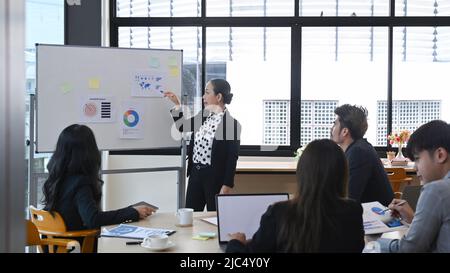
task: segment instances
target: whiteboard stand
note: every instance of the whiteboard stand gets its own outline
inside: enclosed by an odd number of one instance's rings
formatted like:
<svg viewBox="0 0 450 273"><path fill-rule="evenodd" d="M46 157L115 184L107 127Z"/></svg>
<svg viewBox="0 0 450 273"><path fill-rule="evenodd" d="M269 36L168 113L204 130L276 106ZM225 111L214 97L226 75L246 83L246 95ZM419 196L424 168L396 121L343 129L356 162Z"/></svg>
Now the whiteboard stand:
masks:
<svg viewBox="0 0 450 273"><path fill-rule="evenodd" d="M181 166L170 167L150 168L119 169L111 170L100 170L100 175L109 174L137 173L148 172L154 172L177 171L177 208L181 208L185 206L185 191L186 155L186 142L183 138L181 149ZM35 101L36 103L35 95L31 94L30 97L30 120L29 133L30 139L27 143L29 147L28 175L29 179L28 183L29 187L29 195L28 206L32 205L37 207L37 178L47 178L49 174L44 172L40 173L34 172L34 158L36 141L35 143ZM28 216L28 209L27 214Z"/></svg>

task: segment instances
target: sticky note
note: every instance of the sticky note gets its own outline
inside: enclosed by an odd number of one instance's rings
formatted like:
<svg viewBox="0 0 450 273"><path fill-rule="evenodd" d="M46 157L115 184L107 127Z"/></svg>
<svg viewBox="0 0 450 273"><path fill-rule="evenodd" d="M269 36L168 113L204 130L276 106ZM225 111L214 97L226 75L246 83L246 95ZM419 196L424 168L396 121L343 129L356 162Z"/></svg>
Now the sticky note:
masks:
<svg viewBox="0 0 450 273"><path fill-rule="evenodd" d="M178 67L173 67L175 68L171 68L170 71L170 76L175 77L179 76L179 72L180 72Z"/></svg>
<svg viewBox="0 0 450 273"><path fill-rule="evenodd" d="M89 79L89 88L92 89L99 89L100 87L100 80L96 78L93 78Z"/></svg>
<svg viewBox="0 0 450 273"><path fill-rule="evenodd" d="M72 85L68 83L63 83L61 86L61 91L65 94L66 94L72 91L73 89Z"/></svg>
<svg viewBox="0 0 450 273"><path fill-rule="evenodd" d="M179 65L177 63L176 57L172 56L173 57L169 57L168 61L168 65L171 66L175 66Z"/></svg>
<svg viewBox="0 0 450 273"><path fill-rule="evenodd" d="M158 58L154 57L151 57L149 62L149 66L152 68L158 68L160 67L160 63Z"/></svg>
<svg viewBox="0 0 450 273"><path fill-rule="evenodd" d="M200 240L204 241L209 239L209 237L204 237L197 235L193 236L192 239L196 240Z"/></svg>
<svg viewBox="0 0 450 273"><path fill-rule="evenodd" d="M212 232L201 232L197 234L202 237L214 238L216 235L216 233Z"/></svg>

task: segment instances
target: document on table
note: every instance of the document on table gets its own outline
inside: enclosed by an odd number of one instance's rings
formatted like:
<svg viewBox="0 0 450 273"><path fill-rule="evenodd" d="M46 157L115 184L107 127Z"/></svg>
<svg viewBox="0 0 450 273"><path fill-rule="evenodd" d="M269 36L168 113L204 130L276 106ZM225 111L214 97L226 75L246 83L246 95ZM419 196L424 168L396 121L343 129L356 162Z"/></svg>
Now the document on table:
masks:
<svg viewBox="0 0 450 273"><path fill-rule="evenodd" d="M143 239L146 237L153 235L164 235L162 234L171 235L176 231L168 229L150 228L141 227L132 225L124 224L120 224L120 225L109 229L103 228L101 232L101 236L108 237L115 237L135 239Z"/></svg>
<svg viewBox="0 0 450 273"><path fill-rule="evenodd" d="M218 225L217 218L218 217L209 217L205 218L202 218L200 219L208 223L212 224L216 226Z"/></svg>
<svg viewBox="0 0 450 273"><path fill-rule="evenodd" d="M378 202L370 202L368 203L362 203L363 209L363 223L366 236L367 235L372 234L376 234L399 230L408 228L408 226L404 223L398 219L393 219L387 223L385 223L381 220L383 219L381 214L390 214L390 211L382 211L387 208Z"/></svg>

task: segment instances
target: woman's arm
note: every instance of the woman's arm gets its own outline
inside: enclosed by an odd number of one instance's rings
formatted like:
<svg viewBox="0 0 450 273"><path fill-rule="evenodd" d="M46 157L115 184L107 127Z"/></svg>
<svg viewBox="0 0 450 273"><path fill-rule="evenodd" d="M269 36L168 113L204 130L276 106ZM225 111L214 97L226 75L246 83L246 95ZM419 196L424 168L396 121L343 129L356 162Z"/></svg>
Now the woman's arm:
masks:
<svg viewBox="0 0 450 273"><path fill-rule="evenodd" d="M84 184L77 188L74 200L79 214L82 220L84 225L89 229L94 229L106 225L118 224L127 221L139 221L139 214L137 210L132 207L128 207L116 210L106 211L104 212L100 211L94 198L94 196L91 188L88 184Z"/></svg>

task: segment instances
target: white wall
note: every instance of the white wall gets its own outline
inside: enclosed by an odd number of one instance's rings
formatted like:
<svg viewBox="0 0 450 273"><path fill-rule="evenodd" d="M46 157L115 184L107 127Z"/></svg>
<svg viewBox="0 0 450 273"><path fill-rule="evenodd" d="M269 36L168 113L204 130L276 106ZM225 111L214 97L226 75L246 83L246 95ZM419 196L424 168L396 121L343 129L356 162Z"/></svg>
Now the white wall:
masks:
<svg viewBox="0 0 450 273"><path fill-rule="evenodd" d="M174 170L170 172L138 173L115 174L104 176L105 185L104 186L103 202L105 210L118 209L140 201L145 201L159 207L161 212L166 212L175 211L177 207L177 174ZM181 166L181 160L180 156L138 156L117 155L113 156L109 156L104 169L148 168L169 167L176 167Z"/></svg>
<svg viewBox="0 0 450 273"><path fill-rule="evenodd" d="M24 142L25 92L25 57L24 53L25 43L24 29L25 15L25 6L23 0L1 0L0 5L0 252L24 252L25 232L24 225L25 213L25 188L26 178Z"/></svg>

